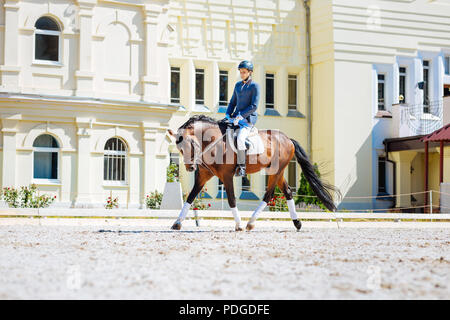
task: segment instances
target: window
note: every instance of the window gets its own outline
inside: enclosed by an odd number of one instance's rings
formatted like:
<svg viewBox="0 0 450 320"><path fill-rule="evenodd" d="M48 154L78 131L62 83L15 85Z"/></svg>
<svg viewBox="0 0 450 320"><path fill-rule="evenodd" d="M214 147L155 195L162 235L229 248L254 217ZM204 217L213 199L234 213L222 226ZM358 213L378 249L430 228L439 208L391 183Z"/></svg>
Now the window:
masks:
<svg viewBox="0 0 450 320"><path fill-rule="evenodd" d="M125 171L126 173L126 163L127 149L125 143L120 139L115 137L108 140L105 145L104 156L104 180L109 181L116 181L125 182L126 180Z"/></svg>
<svg viewBox="0 0 450 320"><path fill-rule="evenodd" d="M381 110L385 110L385 75L383 74L378 74L378 109Z"/></svg>
<svg viewBox="0 0 450 320"><path fill-rule="evenodd" d="M423 112L428 114L429 110L429 65L429 61L425 60L423 62L423 80L424 84L423 91Z"/></svg>
<svg viewBox="0 0 450 320"><path fill-rule="evenodd" d="M171 67L171 103L180 103L180 68L178 67Z"/></svg>
<svg viewBox="0 0 450 320"><path fill-rule="evenodd" d="M245 177L242 177L242 191L250 191L251 185L250 181L247 176L243 176Z"/></svg>
<svg viewBox="0 0 450 320"><path fill-rule="evenodd" d="M297 108L297 75L288 75L288 109L291 110L296 110Z"/></svg>
<svg viewBox="0 0 450 320"><path fill-rule="evenodd" d="M61 35L60 29L57 23L52 19L48 17L41 17L36 21L35 26L35 46L34 59L36 60L54 62L59 62L59 53L60 33Z"/></svg>
<svg viewBox="0 0 450 320"><path fill-rule="evenodd" d="M273 109L274 107L274 74L270 74L266 73L266 93L265 100L266 108Z"/></svg>
<svg viewBox="0 0 450 320"><path fill-rule="evenodd" d="M399 96L401 96L404 98L398 101L403 104L406 103L406 68L402 67L400 67L399 70Z"/></svg>
<svg viewBox="0 0 450 320"><path fill-rule="evenodd" d="M33 179L49 179L53 180L57 179L58 171L58 158L59 146L56 140L53 136L47 134L43 134L36 138L33 144Z"/></svg>
<svg viewBox="0 0 450 320"><path fill-rule="evenodd" d="M386 162L384 157L379 157L378 160L378 193L382 193L380 194L386 193Z"/></svg>
<svg viewBox="0 0 450 320"><path fill-rule="evenodd" d="M228 71L220 70L219 75L219 86L220 84L219 93L219 106L227 106L228 104Z"/></svg>
<svg viewBox="0 0 450 320"><path fill-rule="evenodd" d="M445 73L446 75L450 75L450 56L445 56L444 59L444 67Z"/></svg>
<svg viewBox="0 0 450 320"><path fill-rule="evenodd" d="M196 79L195 86L195 103L198 105L204 105L204 69L196 69L195 74Z"/></svg>
<svg viewBox="0 0 450 320"><path fill-rule="evenodd" d="M295 192L297 189L297 162L295 161L290 161L288 165L288 185L290 186L291 190Z"/></svg>

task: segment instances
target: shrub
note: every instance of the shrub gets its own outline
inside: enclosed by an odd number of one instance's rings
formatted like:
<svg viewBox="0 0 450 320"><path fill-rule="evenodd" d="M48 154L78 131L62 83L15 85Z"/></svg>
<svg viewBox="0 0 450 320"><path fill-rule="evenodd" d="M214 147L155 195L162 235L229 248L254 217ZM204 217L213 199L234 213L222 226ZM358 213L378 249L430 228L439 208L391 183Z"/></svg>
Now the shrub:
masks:
<svg viewBox="0 0 450 320"><path fill-rule="evenodd" d="M301 176L300 182L300 186L298 189L297 194L300 195L296 197L295 203L297 204L304 203L307 205L314 205L319 207L324 210L326 210L326 208L321 201L315 194L306 179L302 171ZM318 169L317 163L314 163L314 170L318 177L320 178L321 175Z"/></svg>
<svg viewBox="0 0 450 320"><path fill-rule="evenodd" d="M269 211L289 211L288 209L287 202L284 195L277 185L274 192L274 197L268 202Z"/></svg>
<svg viewBox="0 0 450 320"><path fill-rule="evenodd" d="M158 192L159 191L154 191L147 195L145 200L146 202L146 207L149 209L160 209L160 208L162 201L163 194Z"/></svg>
<svg viewBox="0 0 450 320"><path fill-rule="evenodd" d="M177 164L173 163L171 163L167 168L166 170L167 182L178 182L179 180L179 168Z"/></svg>
<svg viewBox="0 0 450 320"><path fill-rule="evenodd" d="M118 201L118 197L112 198L113 197L109 197L108 196L107 201L105 205L105 208L108 209L118 208L119 206Z"/></svg>
<svg viewBox="0 0 450 320"><path fill-rule="evenodd" d="M4 187L2 191L1 196L5 201L9 207L16 208L44 208L49 206L57 197L44 194L39 196L36 184L32 184L28 186L21 186L20 189L16 189L13 187Z"/></svg>
<svg viewBox="0 0 450 320"><path fill-rule="evenodd" d="M206 210L210 208L211 206L211 204L210 203L206 204L204 203L204 199L203 199L207 190L206 188L204 189L201 190L201 191L194 200L191 206L192 210Z"/></svg>

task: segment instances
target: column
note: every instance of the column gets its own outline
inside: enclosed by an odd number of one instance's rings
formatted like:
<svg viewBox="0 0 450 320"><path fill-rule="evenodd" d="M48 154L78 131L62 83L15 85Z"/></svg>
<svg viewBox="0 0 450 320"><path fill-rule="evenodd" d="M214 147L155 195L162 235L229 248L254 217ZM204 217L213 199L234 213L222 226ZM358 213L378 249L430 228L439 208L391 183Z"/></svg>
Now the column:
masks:
<svg viewBox="0 0 450 320"><path fill-rule="evenodd" d="M402 151L398 152L392 152L390 153L392 160L394 160L396 164L396 194L407 194L411 193L411 172L410 174L411 163L415 156L416 156L417 152L413 151ZM401 196L396 196L396 207L411 207L411 199L410 195L405 195Z"/></svg>
<svg viewBox="0 0 450 320"><path fill-rule="evenodd" d="M180 68L181 74L181 104L188 110L192 110L195 105L195 68L194 63L192 59L188 59Z"/></svg>
<svg viewBox="0 0 450 320"><path fill-rule="evenodd" d="M143 169L144 185L142 190L143 194L142 196L143 200L143 204L145 201L145 194L152 191L156 190L156 175L161 174L155 166L156 156L156 138L157 130L152 127L149 123L143 122L141 124L142 134L144 153L144 162Z"/></svg>
<svg viewBox="0 0 450 320"><path fill-rule="evenodd" d="M19 10L20 6L18 0L6 0L4 4L5 23L4 36L4 44L3 48L4 52L4 64L0 66L1 82L2 85L6 91L19 92L19 77L21 68L19 58Z"/></svg>
<svg viewBox="0 0 450 320"><path fill-rule="evenodd" d="M287 69L285 66L281 66L278 71L276 75L275 86L276 84L276 94L277 100L275 103L275 108L279 110L277 111L283 116L287 115L288 111L288 74Z"/></svg>
<svg viewBox="0 0 450 320"><path fill-rule="evenodd" d="M77 169L77 186L76 207L82 207L91 203L92 201L90 190L90 166L91 156L90 158L91 149L90 151L91 125L93 120L88 118L78 118L77 116L76 120L77 130L78 146L77 150L78 154Z"/></svg>
<svg viewBox="0 0 450 320"><path fill-rule="evenodd" d="M84 0L78 1L79 9L79 41L78 45L79 67L75 73L76 81L76 94L80 96L93 96L94 86L94 73L92 69L92 23L93 9L98 1L95 0Z"/></svg>
<svg viewBox="0 0 450 320"><path fill-rule="evenodd" d="M1 116L3 140L3 148L2 171L2 186L5 187L15 186L16 162L16 140L17 126L22 117L20 114L2 114Z"/></svg>
<svg viewBox="0 0 450 320"><path fill-rule="evenodd" d="M208 72L207 76L206 77L206 82L205 87L206 91L205 94L210 92L210 97L205 97L211 99L211 101L206 101L207 106L209 107L212 112L214 112L217 110L219 103L220 86L219 75L219 67L217 61L212 61L211 68L211 72ZM211 79L208 79L210 75Z"/></svg>
<svg viewBox="0 0 450 320"><path fill-rule="evenodd" d="M158 24L158 19L162 9L160 5L152 4L146 4L143 6L144 16L145 42L145 68L144 66L145 74L141 79L142 85L142 92L143 100L151 101L158 100L159 92L159 85L160 81L159 77L158 56L158 48L157 44L158 30L157 28Z"/></svg>

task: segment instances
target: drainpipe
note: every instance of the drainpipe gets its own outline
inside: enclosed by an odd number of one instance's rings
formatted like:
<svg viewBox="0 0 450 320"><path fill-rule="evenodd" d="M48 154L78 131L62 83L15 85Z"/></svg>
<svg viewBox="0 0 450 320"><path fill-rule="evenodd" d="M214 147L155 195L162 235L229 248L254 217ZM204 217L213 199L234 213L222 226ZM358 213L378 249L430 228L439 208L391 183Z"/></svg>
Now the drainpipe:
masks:
<svg viewBox="0 0 450 320"><path fill-rule="evenodd" d="M307 76L306 74L307 79L306 83L307 103L307 120L308 118L307 127L307 151L310 158L312 161L312 123L311 100L311 47L310 40L311 36L310 23L310 11L309 0L304 0L305 15L306 31L306 46L307 68Z"/></svg>
<svg viewBox="0 0 450 320"><path fill-rule="evenodd" d="M393 196L394 200L393 204L391 208L394 208L396 205L397 200L396 187L396 165L395 161L389 160L389 154L388 147L386 141L383 141L383 143L385 147L385 161L388 162L392 163L393 167L393 187Z"/></svg>

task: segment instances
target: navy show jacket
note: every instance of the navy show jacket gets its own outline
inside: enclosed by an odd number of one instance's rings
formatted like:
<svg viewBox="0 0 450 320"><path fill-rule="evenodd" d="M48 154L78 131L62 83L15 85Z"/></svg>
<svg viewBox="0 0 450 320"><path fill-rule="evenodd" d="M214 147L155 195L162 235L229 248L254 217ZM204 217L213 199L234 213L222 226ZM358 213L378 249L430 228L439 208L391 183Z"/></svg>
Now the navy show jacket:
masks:
<svg viewBox="0 0 450 320"><path fill-rule="evenodd" d="M257 115L256 110L258 106L260 95L260 88L258 84L250 79L245 85L242 80L236 83L234 88L232 97L229 103L226 113L232 118L236 117L239 113L249 124L255 125L257 119Z"/></svg>

